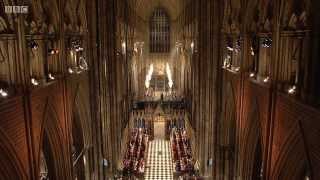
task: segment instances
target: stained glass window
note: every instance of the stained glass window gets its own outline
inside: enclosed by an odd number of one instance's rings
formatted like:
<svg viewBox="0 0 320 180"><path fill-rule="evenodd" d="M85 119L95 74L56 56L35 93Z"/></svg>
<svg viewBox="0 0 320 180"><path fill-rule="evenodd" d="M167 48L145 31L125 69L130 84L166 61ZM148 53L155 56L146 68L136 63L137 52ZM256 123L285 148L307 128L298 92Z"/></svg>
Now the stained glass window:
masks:
<svg viewBox="0 0 320 180"><path fill-rule="evenodd" d="M150 52L153 53L165 53L169 52L170 48L170 26L168 14L166 12L163 8L157 8L153 13L151 17L150 24Z"/></svg>

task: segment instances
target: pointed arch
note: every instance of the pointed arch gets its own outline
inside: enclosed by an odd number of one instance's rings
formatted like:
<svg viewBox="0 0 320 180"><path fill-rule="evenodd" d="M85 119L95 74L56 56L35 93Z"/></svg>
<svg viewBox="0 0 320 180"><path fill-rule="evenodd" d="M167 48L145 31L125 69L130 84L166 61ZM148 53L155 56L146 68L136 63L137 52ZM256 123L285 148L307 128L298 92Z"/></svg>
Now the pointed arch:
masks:
<svg viewBox="0 0 320 180"><path fill-rule="evenodd" d="M49 158L53 161L48 162L48 166L52 167L51 171L54 171L53 177L61 179L68 179L69 159L70 159L66 151L64 150L68 148L63 148L65 140L60 127L59 126L59 119L56 111L53 105L51 105L47 99L43 116L43 119L41 123L41 129L38 153L37 156L37 174L39 174L39 163L40 159L41 151L44 147L42 146L45 144L49 146L48 148L52 154L52 158Z"/></svg>
<svg viewBox="0 0 320 180"><path fill-rule="evenodd" d="M236 133L237 129L236 118L236 105L235 92L231 81L228 81L226 85L226 89L225 94L222 96L226 98L223 103L223 113L222 118L223 120L220 125L221 133L221 148L223 155L223 164L221 168L222 168L224 176L228 179L232 179L234 178L235 170L236 155L235 150L236 152Z"/></svg>
<svg viewBox="0 0 320 180"><path fill-rule="evenodd" d="M86 95L86 93L84 87L79 84L81 83L79 83L76 85L75 96L73 100L72 111L73 116L72 120L74 124L75 122L80 129L81 127L82 137L83 141L84 139L84 146L90 146L91 142L91 129L87 127L91 127L90 122L90 116L89 107L85 107L87 106L85 105L89 103L84 102ZM86 131L83 130L86 129Z"/></svg>
<svg viewBox="0 0 320 180"><path fill-rule="evenodd" d="M273 179L294 180L300 180L302 175L303 173L304 175L305 167L308 165L306 151L305 153L304 148L299 148L304 146L302 140L303 142L303 140L299 133L297 133L295 128L292 128L288 134L290 134L291 135L286 138L285 143L285 144L282 145L281 150L278 156L279 158L277 159L275 164L273 168L275 172L272 172L272 177ZM298 163L295 162L300 162Z"/></svg>
<svg viewBox="0 0 320 180"><path fill-rule="evenodd" d="M22 180L27 179L27 175L25 171L23 170L23 166L20 160L17 156L17 152L15 152L15 149L13 144L9 138L4 131L0 129L0 152L1 156L0 163L0 179L20 179Z"/></svg>
<svg viewBox="0 0 320 180"><path fill-rule="evenodd" d="M251 100L251 109L246 120L247 127L244 131L242 139L245 140L241 146L242 146L240 157L240 161L239 161L242 165L239 166L242 167L240 174L241 173L241 177L244 177L244 179L250 179L252 178L255 161L256 158L252 155L255 154L261 144L262 147L264 146L260 143L264 141L262 141L262 134L260 118L260 108L257 97L253 97ZM263 151L260 155L261 155L262 157Z"/></svg>

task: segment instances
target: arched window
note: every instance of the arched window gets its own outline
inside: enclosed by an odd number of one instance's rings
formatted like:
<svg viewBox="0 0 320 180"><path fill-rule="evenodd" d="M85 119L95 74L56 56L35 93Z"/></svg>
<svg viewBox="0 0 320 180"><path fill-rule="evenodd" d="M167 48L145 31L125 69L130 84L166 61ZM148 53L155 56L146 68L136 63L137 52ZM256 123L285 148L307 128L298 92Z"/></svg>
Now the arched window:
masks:
<svg viewBox="0 0 320 180"><path fill-rule="evenodd" d="M170 48L170 30L169 17L165 10L162 8L157 8L153 13L150 20L150 52L153 53L165 53L169 52Z"/></svg>

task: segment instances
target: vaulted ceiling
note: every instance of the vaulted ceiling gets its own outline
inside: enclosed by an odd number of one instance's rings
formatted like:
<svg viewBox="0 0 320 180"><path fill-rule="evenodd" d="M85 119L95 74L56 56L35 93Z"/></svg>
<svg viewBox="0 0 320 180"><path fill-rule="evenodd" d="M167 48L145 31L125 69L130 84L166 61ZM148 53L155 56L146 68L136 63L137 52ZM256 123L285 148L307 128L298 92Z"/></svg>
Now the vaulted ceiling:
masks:
<svg viewBox="0 0 320 180"><path fill-rule="evenodd" d="M151 14L156 7L161 7L165 8L168 12L170 16L171 20L175 20L179 15L185 4L186 0L131 0L135 10L139 16L145 20L148 20Z"/></svg>

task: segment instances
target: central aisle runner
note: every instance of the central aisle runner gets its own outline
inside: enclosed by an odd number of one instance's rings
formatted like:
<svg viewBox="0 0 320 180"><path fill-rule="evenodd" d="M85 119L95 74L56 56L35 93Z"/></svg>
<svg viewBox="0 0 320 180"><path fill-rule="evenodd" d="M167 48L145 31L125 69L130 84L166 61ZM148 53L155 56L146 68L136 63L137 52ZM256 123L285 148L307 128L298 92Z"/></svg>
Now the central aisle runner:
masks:
<svg viewBox="0 0 320 180"><path fill-rule="evenodd" d="M149 141L149 145L146 169L145 176L145 180L173 180L173 172L172 159L170 147L170 142L165 140L161 140L157 139L150 142Z"/></svg>

